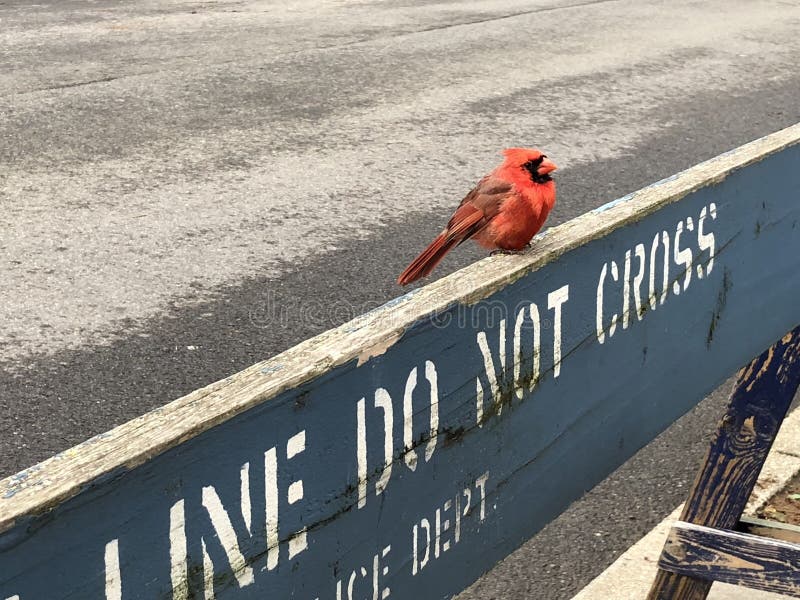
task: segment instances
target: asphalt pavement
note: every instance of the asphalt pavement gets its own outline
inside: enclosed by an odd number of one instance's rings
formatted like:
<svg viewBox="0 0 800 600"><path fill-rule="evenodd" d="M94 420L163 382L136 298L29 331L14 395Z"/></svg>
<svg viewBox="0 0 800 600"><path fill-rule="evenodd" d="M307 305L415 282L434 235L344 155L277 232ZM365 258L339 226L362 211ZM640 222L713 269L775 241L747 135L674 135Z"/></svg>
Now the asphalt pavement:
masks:
<svg viewBox="0 0 800 600"><path fill-rule="evenodd" d="M499 160L500 147L538 145L558 164L559 202L548 223L554 224L800 119L800 3L780 1L645 2L618 0L587 2L492 0L459 2L414 0L266 2L147 0L141 2L0 0L0 477L13 472L271 355L401 294L394 278L440 228L465 191ZM725 395L718 392L466 592L460 600L524 597L549 600L569 598L682 501ZM483 255L466 245L447 258L434 275L443 276Z"/></svg>

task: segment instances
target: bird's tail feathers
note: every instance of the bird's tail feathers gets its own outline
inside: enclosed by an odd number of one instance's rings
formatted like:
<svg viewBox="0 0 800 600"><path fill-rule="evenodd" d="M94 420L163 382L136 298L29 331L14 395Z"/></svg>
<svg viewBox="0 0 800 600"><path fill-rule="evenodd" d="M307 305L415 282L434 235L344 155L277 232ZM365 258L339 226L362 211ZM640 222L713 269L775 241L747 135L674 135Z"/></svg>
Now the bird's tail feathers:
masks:
<svg viewBox="0 0 800 600"><path fill-rule="evenodd" d="M398 278L397 282L402 286L409 284L430 274L452 248L457 245L460 240L453 237L446 232L441 232L431 243L426 249L422 251L418 257L414 259Z"/></svg>

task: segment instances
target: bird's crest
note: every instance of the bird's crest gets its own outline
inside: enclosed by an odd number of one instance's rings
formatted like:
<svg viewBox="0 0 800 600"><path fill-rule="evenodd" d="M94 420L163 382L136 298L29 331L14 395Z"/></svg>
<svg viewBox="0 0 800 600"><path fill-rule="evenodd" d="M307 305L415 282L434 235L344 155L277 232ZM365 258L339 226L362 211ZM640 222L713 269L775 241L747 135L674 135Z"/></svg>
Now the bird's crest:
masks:
<svg viewBox="0 0 800 600"><path fill-rule="evenodd" d="M517 147L513 148L503 149L502 154L506 157L506 164L521 165L529 161L534 161L543 156L543 153L537 149L533 148L526 148Z"/></svg>

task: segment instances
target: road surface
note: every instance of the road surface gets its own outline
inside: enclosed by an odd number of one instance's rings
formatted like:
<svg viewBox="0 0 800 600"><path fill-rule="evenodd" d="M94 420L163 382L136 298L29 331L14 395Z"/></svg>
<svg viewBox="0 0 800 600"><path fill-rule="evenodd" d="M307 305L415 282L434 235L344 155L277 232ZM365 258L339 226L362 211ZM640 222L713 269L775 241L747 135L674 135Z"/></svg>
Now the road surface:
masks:
<svg viewBox="0 0 800 600"><path fill-rule="evenodd" d="M0 475L6 475L269 356L400 294L393 279L435 234L463 193L498 160L497 151L507 145L537 145L558 164L559 203L549 222L555 224L712 156L800 120L800 3L781 1L640 2L635 0L561 1L296 0L292 2L159 0L39 2L0 0ZM568 598L682 500L723 395L716 394L460 597L464 600L523 597L548 600ZM461 247L436 271L439 277L482 256L476 249Z"/></svg>

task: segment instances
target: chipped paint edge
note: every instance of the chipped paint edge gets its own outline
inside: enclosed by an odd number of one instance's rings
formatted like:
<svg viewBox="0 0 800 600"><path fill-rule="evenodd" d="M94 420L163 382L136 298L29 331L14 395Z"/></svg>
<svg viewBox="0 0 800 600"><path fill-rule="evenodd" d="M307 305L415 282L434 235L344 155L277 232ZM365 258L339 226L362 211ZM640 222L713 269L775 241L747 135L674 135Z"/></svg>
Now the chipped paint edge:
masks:
<svg viewBox="0 0 800 600"><path fill-rule="evenodd" d="M595 209L537 236L532 251L522 256L491 256L419 289L413 290L343 325L307 340L270 359L193 392L0 481L0 533L9 530L21 519L45 512L97 483L99 479L131 469L223 422L286 391L353 360L360 366L373 357L382 354L402 337L409 326L454 304L470 305L479 302L528 274L558 259L563 254L638 221L700 189L718 184L732 173L800 142L800 123L730 151Z"/></svg>

